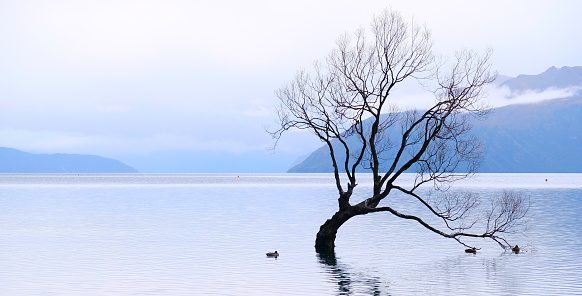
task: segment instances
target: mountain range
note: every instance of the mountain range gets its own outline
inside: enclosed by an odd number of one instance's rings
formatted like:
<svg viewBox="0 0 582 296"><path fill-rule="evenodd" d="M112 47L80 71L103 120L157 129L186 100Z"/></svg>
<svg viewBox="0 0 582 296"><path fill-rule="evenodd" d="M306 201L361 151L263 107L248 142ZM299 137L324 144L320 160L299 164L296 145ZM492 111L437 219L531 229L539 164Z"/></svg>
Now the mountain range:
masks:
<svg viewBox="0 0 582 296"><path fill-rule="evenodd" d="M71 154L34 154L21 151L16 149L0 147L0 173L136 173L137 170L117 160L93 155Z"/></svg>
<svg viewBox="0 0 582 296"><path fill-rule="evenodd" d="M507 86L513 91L524 91L528 90L535 91L541 91L550 88L555 88L580 87L582 83L582 67L578 66L579 67L563 67L561 68L551 67L541 74L535 75L518 75L517 77L503 81L500 86Z"/></svg>
<svg viewBox="0 0 582 296"><path fill-rule="evenodd" d="M515 104L492 109L490 115L484 120L472 120L473 133L483 144L484 158L478 172L489 173L525 173L548 172L577 173L582 171L582 91L578 90L573 96L526 104ZM538 75L520 75L514 78L505 77L499 81L499 87L507 87L513 92L519 92L530 91L537 92L552 88L582 87L582 67L567 67L559 68L552 67ZM304 161L290 168L288 172L300 173L313 172L333 172L327 146L322 146L307 157Z"/></svg>
<svg viewBox="0 0 582 296"><path fill-rule="evenodd" d="M523 102L524 96L541 93L548 89L568 89L565 97L533 103L509 105L493 109L487 120L473 121L473 133L481 140L485 154L479 172L525 173L546 172L582 172L582 90L582 67L552 67L539 75L520 75L516 77L499 76L495 82L498 88L508 88L513 95L506 99L510 104L513 97L520 96L519 102ZM138 171L125 163L130 163L142 171L153 172L231 172L235 171L248 172L281 172L287 168L288 164L278 161L273 157L265 158L262 154L239 156L229 156L219 152L214 155L202 155L190 152L179 153L173 152L169 155L126 156L123 162L113 159L93 155L71 154L33 154L10 148L0 148L0 173L134 173ZM333 172L327 146L322 146L291 167L287 172ZM159 163L167 168L163 171L159 170Z"/></svg>

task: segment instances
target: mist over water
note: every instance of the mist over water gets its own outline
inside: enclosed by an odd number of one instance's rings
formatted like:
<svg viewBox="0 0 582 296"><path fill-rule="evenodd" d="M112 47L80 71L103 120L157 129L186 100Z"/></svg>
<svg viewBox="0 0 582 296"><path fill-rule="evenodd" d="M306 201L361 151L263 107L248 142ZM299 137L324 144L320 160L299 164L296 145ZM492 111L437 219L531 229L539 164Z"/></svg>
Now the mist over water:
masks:
<svg viewBox="0 0 582 296"><path fill-rule="evenodd" d="M320 225L336 211L337 194L332 174L152 174L76 175L54 174L19 175L1 174L0 179L0 284L3 295L429 295L574 295L582 293L582 262L580 258L582 230L582 174L486 174L455 184L456 188L475 191L485 196L498 194L506 188L529 196L532 202L530 227L528 231L511 238L524 250L518 254L503 251L496 243L483 240L470 241L482 249L476 255L464 253L464 246L429 232L417 224L383 213L372 214L352 219L339 230L335 258L318 258L313 247L315 235ZM388 201L403 209L415 210L412 201L395 195ZM362 175L355 198L364 198L370 181ZM277 250L281 254L277 259L265 257L265 252ZM413 176L406 176L404 182L411 182Z"/></svg>

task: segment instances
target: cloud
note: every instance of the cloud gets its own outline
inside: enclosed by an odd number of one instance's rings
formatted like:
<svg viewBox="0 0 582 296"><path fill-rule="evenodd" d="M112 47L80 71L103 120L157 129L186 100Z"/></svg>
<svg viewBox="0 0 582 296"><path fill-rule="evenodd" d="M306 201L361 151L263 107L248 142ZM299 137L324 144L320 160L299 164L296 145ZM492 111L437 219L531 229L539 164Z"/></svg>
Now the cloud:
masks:
<svg viewBox="0 0 582 296"><path fill-rule="evenodd" d="M310 68L314 59L324 59L340 34L368 25L372 16L386 7L386 1L378 0L353 1L339 0L281 2L264 0L230 1L55 0L51 0L0 1L0 145L36 152L49 153L65 152L99 154L112 156L135 153L144 154L165 150L220 151L233 154L264 150L272 144L262 127L275 121L273 108L277 100L272 91L292 78L299 68ZM498 5L454 5L454 1L413 3L402 0L390 1L394 9L402 11L405 18L425 21L446 55L459 47L468 46L477 50L490 45L499 52L497 64L512 68L499 69L502 73L517 74L530 71L532 67L546 68L579 61L580 41L574 37L580 22L571 4L551 5L541 1L527 7L503 3L508 9L499 12ZM299 132L286 134L279 144L278 151L303 154L322 144L313 135ZM392 94L395 104L403 108L425 108L435 102L432 94L403 87ZM539 94L521 94L510 99L502 92L490 95L500 104L559 96L559 92ZM531 35L531 25L549 29ZM444 14L434 14L435 8L451 6ZM536 56L530 55L531 49L544 52ZM516 11L524 15L516 20Z"/></svg>
<svg viewBox="0 0 582 296"><path fill-rule="evenodd" d="M575 86L564 88L557 88L553 87L543 90L537 90L515 91L506 86L498 87L492 85L487 89L488 96L483 101L488 103L493 107L499 107L514 104L523 104L540 102L546 100L571 97L577 94L582 88L582 86Z"/></svg>
<svg viewBox="0 0 582 296"><path fill-rule="evenodd" d="M243 112L245 116L254 117L259 117L272 118L275 112L273 108L262 107L258 107L258 108L249 109Z"/></svg>
<svg viewBox="0 0 582 296"><path fill-rule="evenodd" d="M248 152L265 151L267 146L267 142L251 143L237 139L228 138L220 139L198 139L192 135L184 134L161 133L143 137L91 135L79 133L31 131L15 129L11 130L0 130L0 146L14 147L28 152L43 153L68 153L97 154L107 156L112 156L128 154L136 154L145 155L160 151L186 151L201 152L206 151L221 152L229 154L240 154Z"/></svg>
<svg viewBox="0 0 582 296"><path fill-rule="evenodd" d="M226 112L222 114L204 114L204 109L199 112L182 112L178 110L161 107L143 110L133 109L129 110L123 106L108 106L94 112L103 116L90 113L57 114L58 120L50 114L31 113L24 118L18 116L8 118L2 115L0 129L0 146L14 148L35 153L70 153L93 154L111 157L133 154L145 155L162 151L192 151L193 153L218 152L234 155L241 155L245 153L267 153L273 142L269 134L264 130L264 126L274 122L273 112L266 108L242 112ZM277 151L288 153L306 153L322 145L316 137L305 131L294 131L286 134L279 143Z"/></svg>

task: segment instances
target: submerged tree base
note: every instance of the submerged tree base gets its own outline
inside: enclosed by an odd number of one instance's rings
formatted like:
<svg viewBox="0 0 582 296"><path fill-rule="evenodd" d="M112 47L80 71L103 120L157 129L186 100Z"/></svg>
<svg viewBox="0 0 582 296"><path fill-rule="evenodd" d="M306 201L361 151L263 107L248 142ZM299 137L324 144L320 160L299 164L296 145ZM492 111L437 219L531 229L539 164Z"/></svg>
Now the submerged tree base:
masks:
<svg viewBox="0 0 582 296"><path fill-rule="evenodd" d="M329 219L327 219L325 223L321 225L316 237L315 246L316 252L322 255L334 254L335 248L335 241L338 229L348 220L356 214L342 211L338 211Z"/></svg>

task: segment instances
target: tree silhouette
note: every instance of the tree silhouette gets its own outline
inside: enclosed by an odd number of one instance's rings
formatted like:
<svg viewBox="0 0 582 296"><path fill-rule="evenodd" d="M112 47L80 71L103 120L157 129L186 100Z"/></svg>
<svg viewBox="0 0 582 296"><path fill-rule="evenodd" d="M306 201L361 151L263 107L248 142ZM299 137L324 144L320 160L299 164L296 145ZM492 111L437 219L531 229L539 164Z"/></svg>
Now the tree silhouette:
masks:
<svg viewBox="0 0 582 296"><path fill-rule="evenodd" d="M301 69L291 82L276 91L280 104L277 110L278 128L270 132L276 142L285 131L293 128L309 130L327 145L334 170L335 182L339 195L337 212L321 226L317 234L315 246L318 253L330 253L334 251L337 229L352 217L377 212L388 212L398 217L416 221L429 230L444 237L451 238L468 247L462 238L471 237L490 238L504 247L510 246L504 235L516 229L526 215L528 207L522 196L507 192L492 200L490 208L483 213L479 195L471 192L462 193L449 190L452 183L470 176L474 173L482 156L481 144L470 133L469 117L485 117L488 108L479 102L484 95L484 87L495 79L490 62L491 50L482 55L469 50L459 50L451 61L444 61L433 56L431 34L427 28L406 22L397 11L385 10L382 14L373 18L370 33L361 28L352 35L344 35L339 38L337 44L325 60L314 63L313 73ZM435 97L435 104L425 111L411 110L401 111L391 100L394 87L404 81L418 79ZM415 200L434 216L438 217L439 223L429 223L427 218L400 212L389 206L388 196L394 192L401 192ZM371 171L373 182L369 197L355 204L349 201L357 184L358 166ZM415 181L410 185L401 184L403 173L415 171ZM420 186L431 182L434 187L433 193L422 195L418 190ZM470 232L478 228L480 232Z"/></svg>

